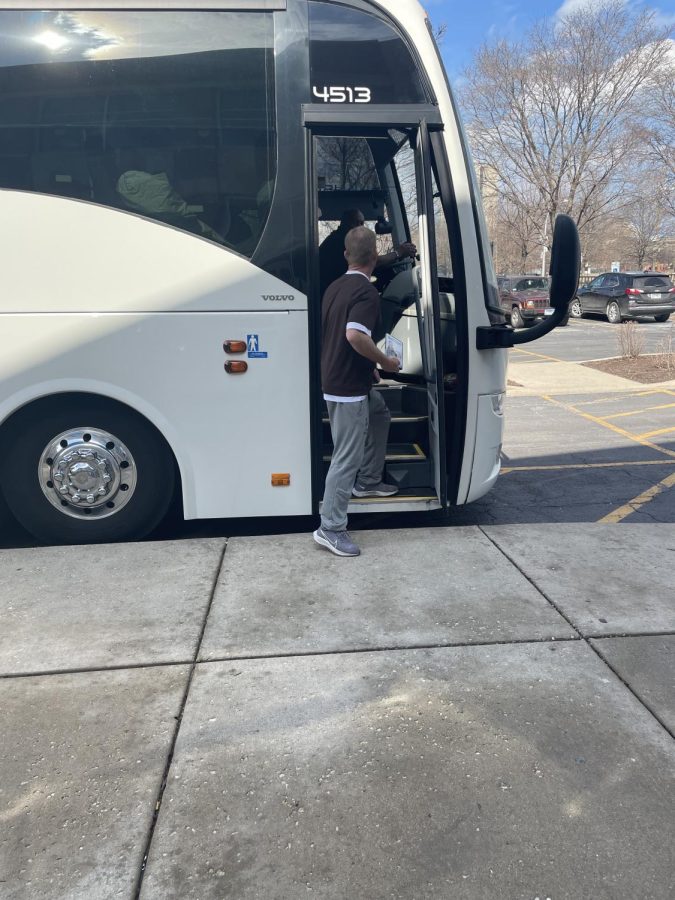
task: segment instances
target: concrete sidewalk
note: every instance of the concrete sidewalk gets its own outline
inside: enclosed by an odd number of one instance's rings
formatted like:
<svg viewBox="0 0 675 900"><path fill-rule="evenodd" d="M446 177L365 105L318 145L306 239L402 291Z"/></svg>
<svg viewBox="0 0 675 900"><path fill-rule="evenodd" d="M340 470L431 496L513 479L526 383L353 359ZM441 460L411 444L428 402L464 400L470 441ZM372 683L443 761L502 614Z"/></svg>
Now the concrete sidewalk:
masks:
<svg viewBox="0 0 675 900"><path fill-rule="evenodd" d="M657 383L645 383L607 373L584 365L580 362L571 362L559 360L529 351L521 351L518 356L510 354L508 370L508 392L513 396L539 396L543 394L564 395L606 393L629 391L640 391L675 390L675 380L667 380Z"/></svg>
<svg viewBox="0 0 675 900"><path fill-rule="evenodd" d="M675 894L675 588L675 526L536 525L359 533L364 555L357 560L337 560L303 535L109 546L0 551L0 716L0 897L4 900L103 900L140 897L144 900L291 900L308 895L334 900L540 898L658 900Z"/></svg>

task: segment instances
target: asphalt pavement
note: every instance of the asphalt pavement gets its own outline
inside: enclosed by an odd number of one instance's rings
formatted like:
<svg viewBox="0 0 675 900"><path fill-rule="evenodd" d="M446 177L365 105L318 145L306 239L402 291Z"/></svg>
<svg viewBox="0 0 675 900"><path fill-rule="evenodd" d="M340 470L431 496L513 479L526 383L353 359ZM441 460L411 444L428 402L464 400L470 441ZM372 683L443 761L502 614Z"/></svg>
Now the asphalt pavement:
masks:
<svg viewBox="0 0 675 900"><path fill-rule="evenodd" d="M524 345L524 349L528 349L566 361L574 362L615 357L620 355L621 350L618 337L620 326L611 324L599 317L586 317L580 320L570 320L568 326L556 329L549 334L529 345ZM656 353L671 334L675 348L675 315L667 323L656 323L651 319L637 319L638 333L644 340L644 353Z"/></svg>

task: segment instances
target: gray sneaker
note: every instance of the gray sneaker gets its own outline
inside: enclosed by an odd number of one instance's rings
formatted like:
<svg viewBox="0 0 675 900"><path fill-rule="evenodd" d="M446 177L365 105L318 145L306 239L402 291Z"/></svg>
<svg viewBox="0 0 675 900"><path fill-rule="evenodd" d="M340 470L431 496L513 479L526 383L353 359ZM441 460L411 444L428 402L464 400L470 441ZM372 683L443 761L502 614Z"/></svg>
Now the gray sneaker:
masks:
<svg viewBox="0 0 675 900"><path fill-rule="evenodd" d="M326 548L336 555L344 557L355 557L360 555L360 549L351 539L347 531L335 531L325 530L321 527L312 534L315 542Z"/></svg>
<svg viewBox="0 0 675 900"><path fill-rule="evenodd" d="M357 480L352 492L353 496L360 498L375 497L388 497L396 495L400 490L397 486L383 482L373 485L367 486L360 484Z"/></svg>

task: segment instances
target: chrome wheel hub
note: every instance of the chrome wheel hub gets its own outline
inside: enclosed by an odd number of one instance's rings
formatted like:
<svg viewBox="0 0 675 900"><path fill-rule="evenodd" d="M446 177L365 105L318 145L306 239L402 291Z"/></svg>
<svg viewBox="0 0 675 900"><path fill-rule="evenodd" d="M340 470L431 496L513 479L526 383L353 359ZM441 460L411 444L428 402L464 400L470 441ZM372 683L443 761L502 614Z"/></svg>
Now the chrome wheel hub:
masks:
<svg viewBox="0 0 675 900"><path fill-rule="evenodd" d="M43 492L51 504L65 515L77 518L104 518L119 512L130 500L136 488L137 470L133 457L127 448L113 435L99 429L89 428L74 428L60 434L51 441L41 454L38 470L38 478Z"/></svg>

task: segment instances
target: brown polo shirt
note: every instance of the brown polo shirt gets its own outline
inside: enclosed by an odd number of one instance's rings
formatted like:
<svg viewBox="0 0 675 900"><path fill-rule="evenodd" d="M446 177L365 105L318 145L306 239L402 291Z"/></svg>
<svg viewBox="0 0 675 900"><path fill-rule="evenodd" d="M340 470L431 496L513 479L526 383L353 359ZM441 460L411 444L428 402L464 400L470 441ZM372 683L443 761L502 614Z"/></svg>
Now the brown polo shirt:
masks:
<svg viewBox="0 0 675 900"><path fill-rule="evenodd" d="M322 306L322 345L321 364L322 388L325 395L346 398L367 396L373 382L374 363L355 351L347 339L346 332L349 327L362 331L370 336L377 324L380 316L380 296L368 278L358 271L341 277L331 284L324 295Z"/></svg>

